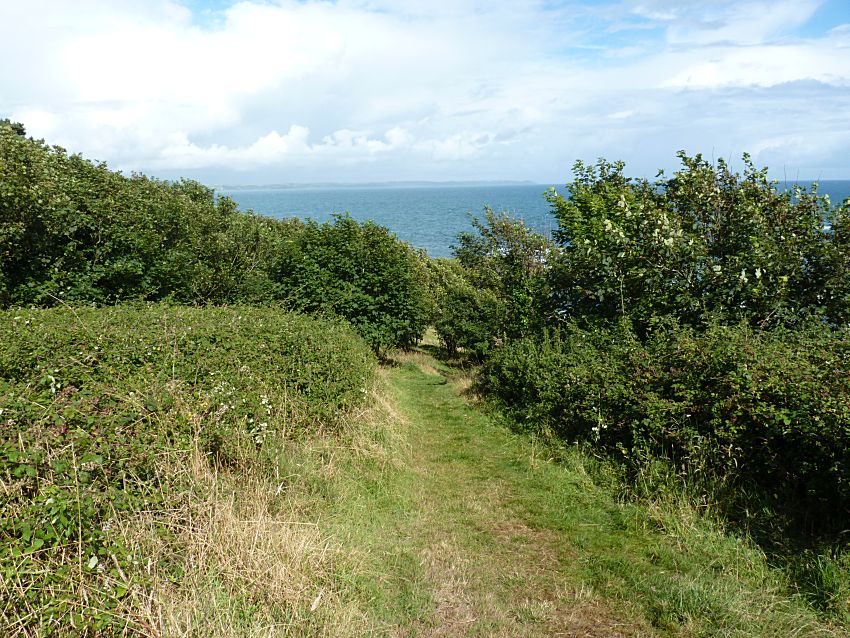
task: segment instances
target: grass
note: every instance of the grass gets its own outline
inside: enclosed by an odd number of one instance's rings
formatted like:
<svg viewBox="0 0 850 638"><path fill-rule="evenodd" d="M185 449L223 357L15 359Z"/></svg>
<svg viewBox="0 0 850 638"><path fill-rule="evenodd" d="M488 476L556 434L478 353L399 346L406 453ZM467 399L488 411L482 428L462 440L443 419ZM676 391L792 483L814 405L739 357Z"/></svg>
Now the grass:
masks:
<svg viewBox="0 0 850 638"><path fill-rule="evenodd" d="M422 635L486 635L490 636L583 635L639 636L666 635L707 636L843 636L843 630L820 621L815 613L791 593L783 573L770 568L761 552L747 541L726 532L718 522L680 499L669 497L625 503L615 471L575 448L554 449L526 436L513 434L489 415L459 396L468 383L435 361L420 353L402 358L400 366L390 372L390 381L401 411L407 415L419 506L413 534L420 539L422 559L434 595L434 608L419 624Z"/></svg>
<svg viewBox="0 0 850 638"><path fill-rule="evenodd" d="M12 636L132 634L146 636L339 636L833 636L844 635L842 628L823 623L752 544L727 532L715 519L671 494L625 501L617 472L577 448L555 448L511 431L469 397L469 378L419 350L399 356L366 387L365 401L336 412L332 428L294 427L291 410L269 410L270 432L259 445L253 438L231 447L230 463L222 464L190 426L179 440L160 439L142 505L111 511L101 502L100 519L86 521L79 490L83 472L94 471L70 447L63 456L47 449L46 458L72 457L73 471L62 487L73 511L66 524L71 539L37 567L71 573L46 596L72 603L78 611L50 617L41 606L15 607L14 600L28 600L28 574L20 570L32 556L4 554L0 598L4 614L0 634ZM145 394L145 412L129 389L143 382L149 368L174 374L175 338L168 357L156 354L154 333L149 343L123 345L115 370L137 365L139 376L96 375L76 343L68 347L68 365L42 383L46 406L70 419L67 405L75 398L52 386L75 370L79 395L88 392L81 382L94 377L112 387L112 403L77 401L73 408L116 419L125 412L150 415L147 422L158 433L216 418L210 407L222 384L212 380L204 387L167 379ZM274 383L274 360L256 359L246 390L257 394L253 413L293 397ZM204 360L225 367L243 359L230 346L218 353L220 343L251 347L246 332L237 340L211 342L204 350ZM121 552L101 555L91 569L84 533L90 527ZM1 476L4 499L27 486L27 472L16 478L10 471ZM39 347L29 362L38 380L41 361L62 349ZM21 353L10 347L6 359L16 362ZM105 329L95 321L81 331Z"/></svg>

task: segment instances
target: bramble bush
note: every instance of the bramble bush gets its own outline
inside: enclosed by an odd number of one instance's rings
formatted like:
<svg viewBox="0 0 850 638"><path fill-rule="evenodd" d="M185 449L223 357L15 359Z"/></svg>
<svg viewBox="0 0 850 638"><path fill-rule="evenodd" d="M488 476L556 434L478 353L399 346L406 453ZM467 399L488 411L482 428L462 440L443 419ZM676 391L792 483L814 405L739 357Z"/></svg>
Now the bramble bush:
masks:
<svg viewBox="0 0 850 638"><path fill-rule="evenodd" d="M108 308L65 307L42 310L14 309L0 312L0 567L0 626L79 635L118 635L134 626L125 600L142 595L147 587L145 561L122 544L121 530L138 512L156 516L188 505L194 489L188 468L194 453L223 473L278 464L284 438L339 426L349 412L363 402L377 362L367 345L346 325L262 307L198 308L138 304ZM179 580L180 562L157 567ZM171 544L179 540L165 522L158 531Z"/></svg>
<svg viewBox="0 0 850 638"><path fill-rule="evenodd" d="M814 189L783 191L745 156L743 174L734 173L725 161L712 162L680 153L682 168L668 178L661 173L656 181L628 179L622 163L575 164L575 179L564 196L553 191L547 195L559 225L554 234L558 247L544 259L550 313L541 318L545 327L508 340L490 352L478 384L520 423L569 440L587 441L640 468L662 457L687 477L706 476L769 504L801 537L815 539L845 528L850 512L844 505L850 495L850 390L847 328L850 317L850 199L836 207Z"/></svg>
<svg viewBox="0 0 850 638"><path fill-rule="evenodd" d="M474 359L480 360L492 350L498 338L497 321L504 303L491 289L475 287L470 280L470 272L456 259L436 259L427 261L426 278L431 305L429 320L448 355L456 356L461 348Z"/></svg>
<svg viewBox="0 0 850 638"><path fill-rule="evenodd" d="M260 240L290 230L286 224L265 225L260 239L243 226L260 225L255 217L242 215L230 198L215 198L212 190L190 180L170 183L135 175L129 178L63 150L17 135L9 126L0 126L0 268L3 284L1 305L54 305L57 301L111 303L124 299L171 300L190 302L225 302L235 296L247 272L255 268L262 249Z"/></svg>

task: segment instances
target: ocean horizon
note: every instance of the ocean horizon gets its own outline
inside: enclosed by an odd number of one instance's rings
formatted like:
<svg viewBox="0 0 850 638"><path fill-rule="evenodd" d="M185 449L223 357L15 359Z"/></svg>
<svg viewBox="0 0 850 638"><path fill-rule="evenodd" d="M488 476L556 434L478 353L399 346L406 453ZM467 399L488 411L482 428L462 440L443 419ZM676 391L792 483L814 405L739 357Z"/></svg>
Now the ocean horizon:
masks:
<svg viewBox="0 0 850 638"><path fill-rule="evenodd" d="M278 219L295 217L323 222L332 219L333 215L347 213L360 222L370 220L388 228L402 240L417 248L423 249L432 257L450 257L458 234L472 229L472 217L482 217L485 207L523 219L530 228L547 236L558 226L543 194L553 187L562 194L567 188L562 184L541 184L502 181L495 182L397 182L362 184L279 184L264 186L229 186L216 189L217 194L231 197L243 209ZM834 206L850 196L850 180L820 180L819 193L829 195ZM790 190L796 184L810 188L811 182L789 182L779 186Z"/></svg>

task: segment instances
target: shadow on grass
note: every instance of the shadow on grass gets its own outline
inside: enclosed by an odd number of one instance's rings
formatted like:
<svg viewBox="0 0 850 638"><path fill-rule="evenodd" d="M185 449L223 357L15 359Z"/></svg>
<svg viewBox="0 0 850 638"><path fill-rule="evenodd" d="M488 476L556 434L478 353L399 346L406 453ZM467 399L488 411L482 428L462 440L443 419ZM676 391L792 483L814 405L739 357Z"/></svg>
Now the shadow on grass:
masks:
<svg viewBox="0 0 850 638"><path fill-rule="evenodd" d="M449 353L444 347L430 344L419 344L416 349L430 356L447 367L459 369L464 372L469 372L475 369L481 362L467 353L459 350L454 353Z"/></svg>

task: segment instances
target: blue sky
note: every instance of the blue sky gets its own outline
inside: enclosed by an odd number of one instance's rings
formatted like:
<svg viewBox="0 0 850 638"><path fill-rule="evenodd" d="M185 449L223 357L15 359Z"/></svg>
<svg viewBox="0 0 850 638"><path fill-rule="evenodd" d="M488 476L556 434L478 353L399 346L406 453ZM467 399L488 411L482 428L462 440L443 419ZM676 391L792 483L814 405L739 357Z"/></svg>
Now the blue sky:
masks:
<svg viewBox="0 0 850 638"><path fill-rule="evenodd" d="M141 171L167 178L190 176L212 184L348 181L523 179L551 183L567 181L575 159L624 159L631 174L653 176L658 168L675 169L677 149L735 160L747 151L777 177L850 179L850 2L846 0L616 0L612 1L342 0L335 2L242 0L5 0L0 7L0 57L16 62L0 66L0 116L23 121L32 134L125 171Z"/></svg>

